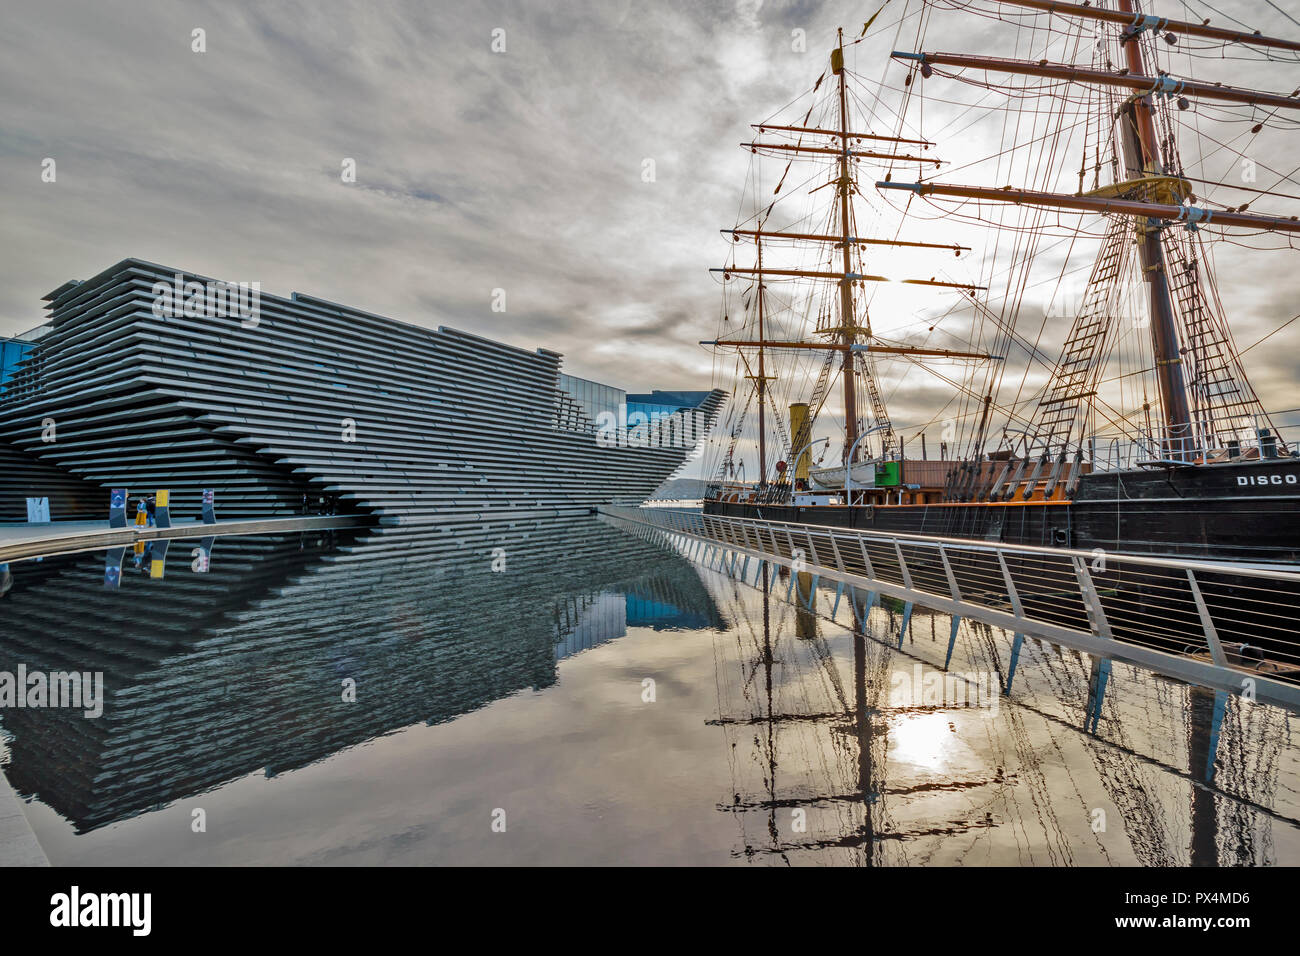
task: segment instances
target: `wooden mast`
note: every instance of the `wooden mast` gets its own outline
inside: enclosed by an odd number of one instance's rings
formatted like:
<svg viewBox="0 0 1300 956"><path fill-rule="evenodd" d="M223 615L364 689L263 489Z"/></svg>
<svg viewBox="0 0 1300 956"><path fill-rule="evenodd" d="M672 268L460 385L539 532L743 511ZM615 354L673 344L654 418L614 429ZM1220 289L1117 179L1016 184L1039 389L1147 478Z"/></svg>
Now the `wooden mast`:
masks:
<svg viewBox="0 0 1300 956"><path fill-rule="evenodd" d="M860 435L854 351L875 352L902 355L984 360L1001 358L974 352L861 344L863 336L870 340L870 322L857 326L853 292L854 282L891 282L958 290L973 295L985 288L965 283L919 278L890 279L884 276L853 273L852 256L854 246L874 245L947 250L959 255L970 248L959 244L854 237L850 196L854 186L852 163L862 159L941 165L939 159L899 152L880 152L851 148L851 140L867 140L932 147L928 140L850 131L842 29L838 31L836 45L831 52L831 69L838 79L839 129L773 124L756 124L756 130L801 133L800 143L749 142L740 144L755 154L787 153L832 155L838 158L837 182L839 195L838 230L834 225L835 213L826 234L764 230L761 220L755 229L724 229L733 239L752 238L755 242L757 262L754 267L731 265L709 271L722 274L724 282L736 275L757 276L757 310L759 335L757 341L718 341L700 344L758 348L757 370L746 363L747 379L755 379L759 408L760 486L766 484L767 431L766 382L775 377L766 375L766 349L804 348L844 353L840 365L846 414L844 456L845 464ZM769 341L766 336L765 278L769 276L834 280L839 287L838 323L817 330L828 341L796 343ZM763 240L833 243L841 248L841 270L774 268L764 265ZM802 134L820 134L837 138L836 148L803 144ZM828 360L827 372L834 367Z"/></svg>
<svg viewBox="0 0 1300 956"><path fill-rule="evenodd" d="M765 392L766 384L765 361L765 349L763 344L765 340L764 321L764 288L762 268L761 222L755 236L758 269L757 278L757 298L759 340L757 393L759 405L759 491L766 485L766 405Z"/></svg>
<svg viewBox="0 0 1300 956"><path fill-rule="evenodd" d="M1194 454L1187 441L1192 438L1192 421L1182 364L1182 351L1173 310L1162 238L1163 221L1150 218L1138 221L1140 262L1148 290L1152 345L1166 433L1163 445L1166 457L1176 460L1190 459ZM1123 144L1131 176L1162 175L1164 171L1157 141L1150 94L1132 98L1121 116L1131 117L1135 122L1131 123L1122 118ZM1139 34L1128 34L1121 38L1130 72L1141 75L1145 72ZM1118 9L1125 14L1134 15L1133 0L1118 0Z"/></svg>
<svg viewBox="0 0 1300 956"><path fill-rule="evenodd" d="M939 52L920 52L892 51L892 58L918 61L924 66L935 65L984 70L1125 88L1140 94L1159 93L1269 108L1300 109L1300 97L1293 94L1282 94L1182 79L1163 74L1153 76L1140 72L1132 66L1120 73L1045 61L1031 61L1009 58ZM1129 43L1135 38L1134 34L1123 41Z"/></svg>
<svg viewBox="0 0 1300 956"><path fill-rule="evenodd" d="M1010 187L992 187L932 182L911 183L878 181L876 187L883 190L908 190L923 196L928 195L976 199L1003 203L1035 205L1076 211L1126 215L1142 218L1154 218L1176 223L1226 226L1279 232L1300 233L1300 218L1269 216L1251 213L1233 212L1183 205L1085 194L1077 195L1018 189ZM889 281L882 277L858 276L862 280ZM816 273L821 277L836 277L839 273Z"/></svg>
<svg viewBox="0 0 1300 956"><path fill-rule="evenodd" d="M964 251L970 251L970 247L952 243L933 243L918 241L891 240L859 237L851 237L850 242L855 245L882 245L900 247L946 249L959 255ZM841 236L834 235L769 231L762 234L770 238L787 239L807 241L819 241L839 243L843 241ZM734 236L745 236L758 237L760 233L754 230L734 229L723 229L722 233Z"/></svg>
<svg viewBox="0 0 1300 956"><path fill-rule="evenodd" d="M822 343L818 342L766 340L762 341L738 340L704 340L698 344L714 347L789 349L802 349L824 351L842 351L887 354L992 360L1000 360L1004 357L979 352L904 346L887 346L878 344L844 343Z"/></svg>
<svg viewBox="0 0 1300 956"><path fill-rule="evenodd" d="M855 344L854 317L851 275L851 255L849 201L850 178L849 171L849 149L847 105L842 32L841 27L837 32L838 45L832 54L832 71L838 76L841 144L840 157L840 178L842 260L844 276L840 283L841 338L845 347ZM846 415L844 461L846 469L851 468L853 463L849 459L849 451L854 448L858 434L854 362L852 348L846 348L843 355L842 370L844 401Z"/></svg>
<svg viewBox="0 0 1300 956"><path fill-rule="evenodd" d="M968 284L929 279L909 279L893 280L884 276L823 271L767 268L760 274L793 277L833 279L842 282L860 281L865 282L889 282L896 281L900 283L959 289L970 292L975 291L984 291L987 287ZM758 268L728 266L711 268L710 272L722 273L725 279L732 274L759 274ZM913 188L911 184L902 184L897 188ZM840 237L836 237L837 244L843 241ZM823 331L839 331L837 328Z"/></svg>
<svg viewBox="0 0 1300 956"><path fill-rule="evenodd" d="M1251 33L1209 26L1209 20L1199 23L1146 15L1136 15L1129 10L1110 11L1083 4L1064 3L1059 0L998 0L999 3L1028 8L1059 15L1075 16L1126 26L1130 32L1137 32L1145 29L1252 45L1296 51L1300 51L1300 41L1265 36L1258 31Z"/></svg>
<svg viewBox="0 0 1300 956"><path fill-rule="evenodd" d="M997 190L926 183L910 185L918 193L993 199L998 201L1120 213L1136 217L1139 260L1147 290L1152 350L1165 432L1161 457L1179 461L1193 458L1194 427L1183 365L1183 356L1167 269L1162 233L1170 222L1182 222L1195 229L1197 223L1214 221L1222 225L1256 226L1279 231L1300 232L1297 220L1197 208L1183 204L1183 194L1190 196L1190 187L1175 175L1166 175L1155 124L1152 96L1156 94L1179 95L1281 109L1300 109L1300 89L1288 96L1178 79L1165 74L1147 75L1140 38L1146 30L1160 31L1172 22L1138 13L1134 0L1117 0L1115 13L1043 0L1006 0L1009 4L1126 24L1120 36L1127 68L1116 73L1042 61L1034 62L962 54L893 52L895 58L921 61L923 75L930 75L927 64L948 65L1128 88L1133 91L1118 115L1117 145L1127 168L1127 182L1116 184L1106 196L1094 194L1070 196L1010 189ZM1221 35L1226 31L1208 31L1205 26L1174 21L1181 32L1267 46L1291 48L1295 45L1256 34ZM1173 201L1153 202L1145 186L1165 186ZM893 183L877 183L880 188L899 188Z"/></svg>

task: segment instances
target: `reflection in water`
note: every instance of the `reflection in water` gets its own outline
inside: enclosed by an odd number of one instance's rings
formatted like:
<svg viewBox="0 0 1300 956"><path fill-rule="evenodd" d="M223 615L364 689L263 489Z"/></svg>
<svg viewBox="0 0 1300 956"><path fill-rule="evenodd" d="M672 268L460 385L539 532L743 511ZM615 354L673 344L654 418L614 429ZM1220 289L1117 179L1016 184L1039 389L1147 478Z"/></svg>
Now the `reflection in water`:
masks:
<svg viewBox="0 0 1300 956"><path fill-rule="evenodd" d="M1300 797L1294 788L1300 763L1291 714L1027 638L1017 640L992 628L890 601L850 588L819 588L815 579L755 562L712 574L722 611L737 622L731 634L719 636L719 720L727 736L733 791L719 809L740 822L739 858L796 864L909 865L930 863L1212 865L1293 864L1300 859Z"/></svg>
<svg viewBox="0 0 1300 956"><path fill-rule="evenodd" d="M1300 862L1300 748L1290 714L965 621L750 561L723 573L586 516L527 521L477 531L273 536L216 540L205 571L194 542L172 542L159 580L142 556L77 555L12 565L12 588L0 601L0 670L103 670L109 701L98 721L60 710L0 710L8 777L32 803L27 814L55 863L191 862L714 863L781 865L1249 865ZM190 812L201 805L215 823L200 839L190 832ZM487 824L494 807L510 808L510 832L495 835ZM354 683L356 703L344 701L345 682Z"/></svg>
<svg viewBox="0 0 1300 956"><path fill-rule="evenodd" d="M133 573L129 554L120 585L105 587L102 553L14 565L15 587L0 606L0 671L103 670L108 703L97 721L66 710L8 710L2 713L10 753L6 772L16 789L53 807L83 833L265 768L269 777L312 763L348 747L420 722L443 723L523 689L555 684L558 660L621 636L628 626L721 627L713 602L689 563L588 518L525 522L490 535L393 532L357 538L318 533L221 539L212 548L206 571L195 573L195 542L173 542L163 580L149 579L149 560ZM344 700L344 681L355 682L355 703Z"/></svg>

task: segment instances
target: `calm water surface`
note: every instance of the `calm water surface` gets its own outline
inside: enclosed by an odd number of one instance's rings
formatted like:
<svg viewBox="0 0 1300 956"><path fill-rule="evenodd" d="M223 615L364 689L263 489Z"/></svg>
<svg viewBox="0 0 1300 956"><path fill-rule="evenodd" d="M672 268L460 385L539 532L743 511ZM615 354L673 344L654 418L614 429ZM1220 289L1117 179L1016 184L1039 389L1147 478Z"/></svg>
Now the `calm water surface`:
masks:
<svg viewBox="0 0 1300 956"><path fill-rule="evenodd" d="M219 539L206 572L192 570L193 541L172 543L163 580L152 580L127 557L120 589L105 588L102 553L13 565L13 587L0 601L0 670L102 670L109 702L97 721L63 710L0 710L5 770L53 864L315 864L1128 865L1300 863L1300 749L1293 715L1233 698L1215 715L1215 694L1114 663L1092 733L1088 701L1099 671L1091 658L1028 638L1020 644L1008 695L1012 636L966 621L949 648L951 620L916 607L903 634L903 607L750 564L716 571L590 518L557 519L473 532Z"/></svg>

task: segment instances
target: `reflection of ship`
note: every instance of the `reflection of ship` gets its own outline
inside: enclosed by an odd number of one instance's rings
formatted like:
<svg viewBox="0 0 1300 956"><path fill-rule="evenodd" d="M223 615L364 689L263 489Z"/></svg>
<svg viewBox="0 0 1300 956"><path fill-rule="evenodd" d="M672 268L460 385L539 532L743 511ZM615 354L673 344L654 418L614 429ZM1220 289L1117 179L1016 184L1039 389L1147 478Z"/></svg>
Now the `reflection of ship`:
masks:
<svg viewBox="0 0 1300 956"><path fill-rule="evenodd" d="M710 597L689 563L588 518L519 522L512 528L457 535L398 530L354 540L295 535L220 539L205 574L190 571L191 542L174 542L162 582L127 572L118 591L103 587L103 558L89 555L14 566L16 585L0 605L0 670L103 670L108 700L103 716L92 721L62 710L6 710L2 716L10 750L9 778L20 792L37 796L85 832L265 768L272 775L301 767L355 744L416 724L447 722L522 689L548 687L557 681L557 659L621 636L628 627L723 627ZM356 703L342 701L341 681L356 681Z"/></svg>
<svg viewBox="0 0 1300 956"><path fill-rule="evenodd" d="M805 862L866 866L906 864L905 844L931 837L948 838L990 827L992 821L982 810L953 816L944 805L932 811L919 803L928 791L942 793L1003 789L1007 784L1000 773L914 788L890 783L887 761L892 722L910 709L891 706L889 692L892 651L871 638L872 595L847 593L851 615L851 687L841 673L842 664L822 631L813 576L772 571L764 564L754 583L760 587L761 615L753 612L739 594L723 610L738 621L730 640L742 639L739 659L719 664L733 673L719 673L719 724L731 742L735 794L718 809L738 816L745 844L737 853L745 858L774 857L786 863ZM751 838L744 828L749 820L760 820L766 836ZM791 602L772 599L778 586ZM901 849L886 853L886 843ZM751 788L761 788L761 795L750 795Z"/></svg>
<svg viewBox="0 0 1300 956"><path fill-rule="evenodd" d="M91 509L76 491L76 478L92 487L170 488L175 516L197 516L202 488L214 488L223 517L287 515L322 507L369 513L385 524L497 518L518 511L561 508L577 514L616 497L644 498L687 459L712 422L723 392L656 392L636 394L562 374L559 354L543 349L529 351L443 327L431 330L301 294L283 298L129 258L86 280L65 283L47 297L51 315L0 387L0 464L12 469L15 449L41 463L14 489L0 479L0 520L23 517L21 494L49 494L54 517L103 516L106 498L101 490ZM63 483L51 483L48 472L58 469Z"/></svg>
<svg viewBox="0 0 1300 956"><path fill-rule="evenodd" d="M847 59L866 35L833 48L829 68L786 115L757 124L742 220L726 232L737 250L722 268L724 302L716 348L736 351L737 395L705 508L710 513L1012 543L1287 564L1300 564L1300 456L1281 436L1252 386L1216 286L1213 255L1244 236L1277 251L1299 230L1286 175L1254 186L1200 165L1238 125L1276 137L1300 103L1294 96L1185 80L1190 43L1269 61L1272 52L1300 50L1295 41L1142 15L1133 0L1090 5L1001 0L996 13L1011 18L1041 60L928 52L925 35L945 20L939 13L918 26L917 50L893 53L906 71L904 105L886 99L888 88L850 70ZM964 164L1005 178L981 187L934 180L939 162L924 139L867 132L868 120L901 132L933 93L955 83L1005 92L991 111L1005 138ZM910 361L909 387L922 372L935 375L949 398L930 422L945 433L938 457L907 455L887 408L876 361ZM974 223L988 245L979 276L949 278L928 258L925 279L883 265L888 256L967 252L967 247L916 231L938 221ZM1065 331L1026 317L1025 289L1047 283L1060 303L1081 255L1091 274ZM930 311L891 340L874 328L871 300L889 280L905 282ZM836 467L816 468L819 443L839 445ZM1068 261L1044 253L1063 221ZM873 202L859 174L864 167L880 167ZM843 416L828 438L812 438L820 419ZM750 434L757 448L757 468L739 469ZM984 11L951 10L952 24L975 23ZM1043 334L1054 335L1060 352L1043 352Z"/></svg>
<svg viewBox="0 0 1300 956"><path fill-rule="evenodd" d="M1091 715L1101 661L1033 639L1017 643L1017 689L991 717L892 697L896 672L943 661L950 618L848 588L838 595L818 590L812 576L763 568L746 575L747 586L725 580L723 612L736 623L718 654L719 726L727 738L733 790L717 809L735 817L741 831L737 858L798 864L901 865L944 863L1206 865L1256 865L1280 862L1272 837L1276 821L1300 834L1300 805L1279 785L1300 757L1285 712L1137 672L1111 689L1099 724ZM1005 682L1006 635L975 624L948 673L992 673ZM939 758L947 740L962 741L967 734L988 763ZM826 627L822 614L843 621L845 626Z"/></svg>

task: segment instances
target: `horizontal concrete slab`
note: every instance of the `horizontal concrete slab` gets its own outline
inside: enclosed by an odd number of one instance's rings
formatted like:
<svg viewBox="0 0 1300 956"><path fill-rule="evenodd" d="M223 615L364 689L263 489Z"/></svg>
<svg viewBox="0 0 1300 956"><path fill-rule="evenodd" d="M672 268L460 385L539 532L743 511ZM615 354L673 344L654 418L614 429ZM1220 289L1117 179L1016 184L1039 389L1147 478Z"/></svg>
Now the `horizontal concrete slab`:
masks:
<svg viewBox="0 0 1300 956"><path fill-rule="evenodd" d="M50 866L49 862L25 816L21 802L0 770L0 868L17 867Z"/></svg>

